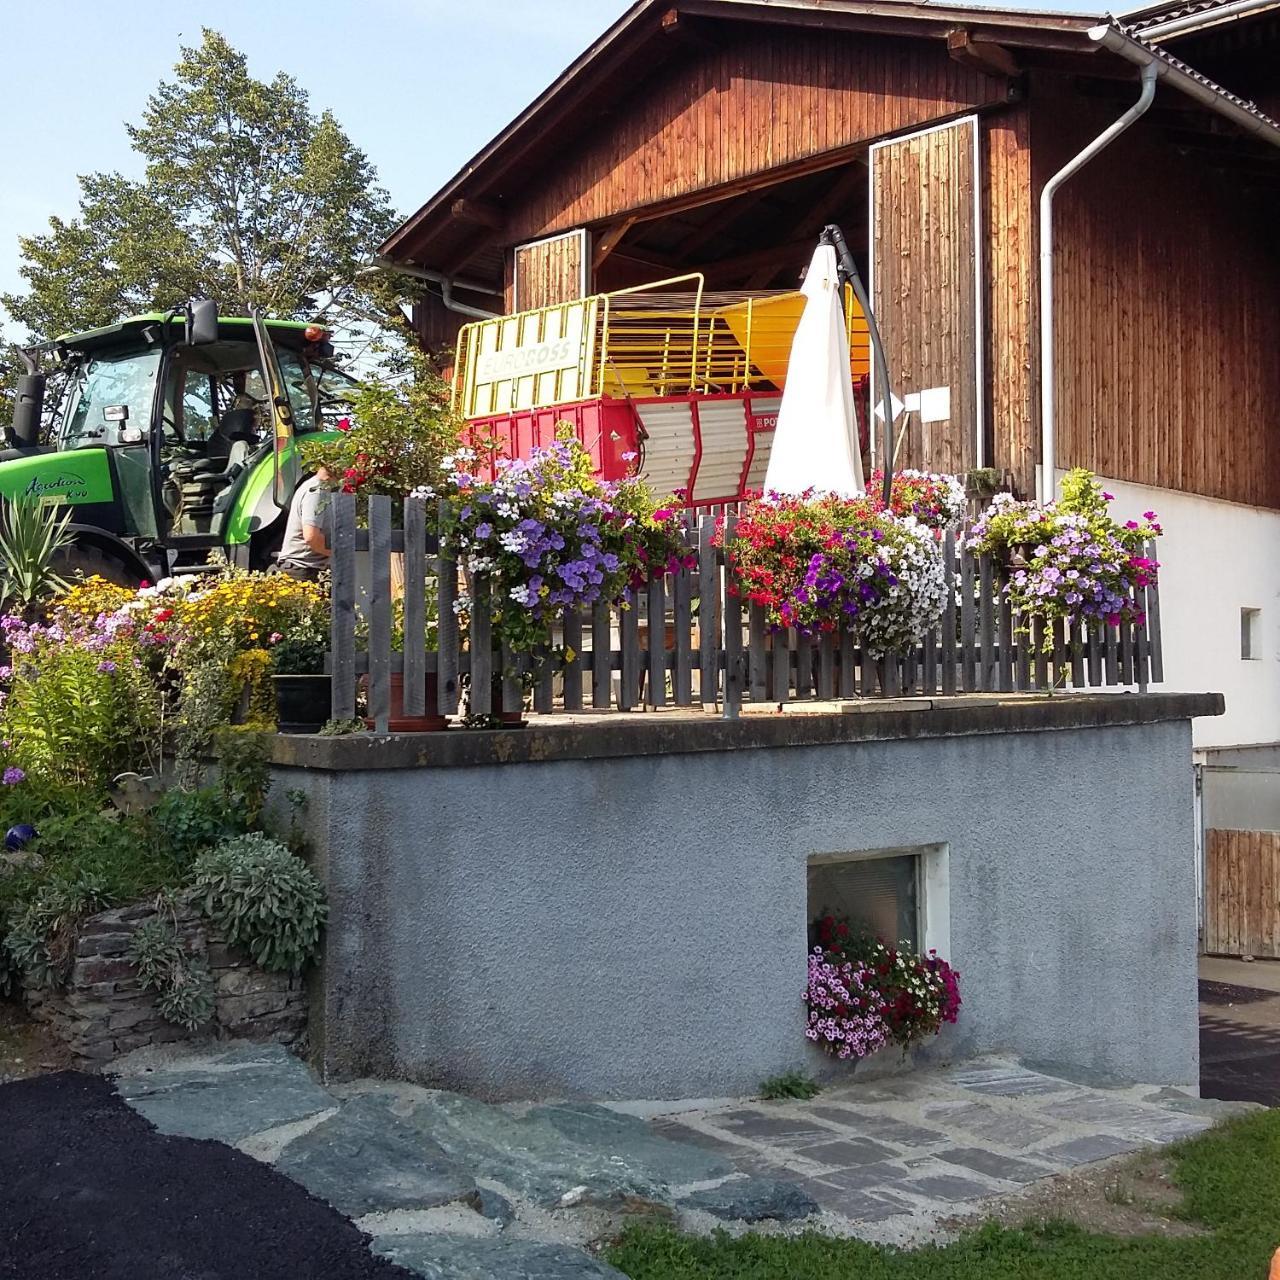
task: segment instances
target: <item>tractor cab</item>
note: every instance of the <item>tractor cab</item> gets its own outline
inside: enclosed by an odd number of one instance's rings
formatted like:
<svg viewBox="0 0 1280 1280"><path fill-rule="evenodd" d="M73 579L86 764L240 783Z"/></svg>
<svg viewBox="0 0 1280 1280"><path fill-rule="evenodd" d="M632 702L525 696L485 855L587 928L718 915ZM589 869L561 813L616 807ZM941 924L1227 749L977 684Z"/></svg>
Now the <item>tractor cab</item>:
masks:
<svg viewBox="0 0 1280 1280"><path fill-rule="evenodd" d="M15 421L10 448L0 460L0 494L70 508L78 535L128 566L127 578L201 567L212 548L225 548L238 563L260 565L270 561L299 475L295 437L335 429L353 381L336 366L327 335L319 326L249 317L219 317L211 304L197 304L186 313L140 315L88 333L66 336L38 350L55 358L65 378L48 444L37 444L27 411L25 427Z"/></svg>

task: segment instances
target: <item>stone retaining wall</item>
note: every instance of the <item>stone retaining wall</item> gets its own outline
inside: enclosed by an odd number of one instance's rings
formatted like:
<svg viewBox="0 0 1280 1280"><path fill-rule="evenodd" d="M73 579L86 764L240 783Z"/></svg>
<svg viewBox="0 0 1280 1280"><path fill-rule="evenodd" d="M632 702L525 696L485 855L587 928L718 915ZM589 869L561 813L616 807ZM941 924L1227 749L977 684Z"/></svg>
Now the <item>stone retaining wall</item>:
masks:
<svg viewBox="0 0 1280 1280"><path fill-rule="evenodd" d="M133 930L157 913L150 904L137 904L107 911L85 919L78 931L71 973L64 989L25 987L24 996L34 1016L47 1023L85 1065L105 1063L117 1056L149 1045L193 1038L239 1038L295 1045L306 1028L306 995L303 977L264 971L222 940L196 912L184 911L176 920L177 933L187 953L205 957L215 984L216 1008L212 1021L192 1033L168 1021L157 1011L154 994L143 989L127 953Z"/></svg>

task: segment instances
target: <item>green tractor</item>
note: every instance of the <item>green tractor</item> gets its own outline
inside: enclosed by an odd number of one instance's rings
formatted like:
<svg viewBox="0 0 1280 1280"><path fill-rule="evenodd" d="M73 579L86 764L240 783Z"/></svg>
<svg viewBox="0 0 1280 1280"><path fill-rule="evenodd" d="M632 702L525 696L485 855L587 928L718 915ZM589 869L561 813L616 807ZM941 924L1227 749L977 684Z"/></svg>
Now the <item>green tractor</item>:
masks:
<svg viewBox="0 0 1280 1280"><path fill-rule="evenodd" d="M198 301L179 311L141 315L24 351L27 373L19 379L15 416L0 457L0 496L50 505L70 512L72 543L62 554L61 573L98 575L126 585L209 568L213 551L240 567L268 568L280 547L290 502L300 478L298 440L333 434L345 413L352 379L337 367L327 333L317 325L251 317L220 317L215 302ZM64 376L47 443L41 443L46 381L41 365L51 363Z"/></svg>

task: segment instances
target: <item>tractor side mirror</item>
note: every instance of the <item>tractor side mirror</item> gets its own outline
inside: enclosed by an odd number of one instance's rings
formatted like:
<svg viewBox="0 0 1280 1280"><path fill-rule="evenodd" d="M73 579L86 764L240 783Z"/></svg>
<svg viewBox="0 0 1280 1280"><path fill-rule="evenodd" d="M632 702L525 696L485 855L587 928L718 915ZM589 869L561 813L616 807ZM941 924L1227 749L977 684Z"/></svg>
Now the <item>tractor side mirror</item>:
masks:
<svg viewBox="0 0 1280 1280"><path fill-rule="evenodd" d="M218 306L215 300L208 299L198 299L189 303L187 310L187 340L189 345L203 345L216 342L218 338Z"/></svg>

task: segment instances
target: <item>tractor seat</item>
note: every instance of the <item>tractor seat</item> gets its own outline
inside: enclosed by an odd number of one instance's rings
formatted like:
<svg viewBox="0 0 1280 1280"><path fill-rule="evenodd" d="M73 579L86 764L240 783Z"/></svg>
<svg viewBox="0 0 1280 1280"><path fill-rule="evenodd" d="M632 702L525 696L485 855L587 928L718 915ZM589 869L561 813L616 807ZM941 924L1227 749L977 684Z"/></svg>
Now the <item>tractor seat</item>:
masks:
<svg viewBox="0 0 1280 1280"><path fill-rule="evenodd" d="M209 440L206 455L200 458L182 462L175 467L175 472L183 481L198 480L223 480L241 467L257 443L255 413L250 409L232 409L223 415Z"/></svg>

